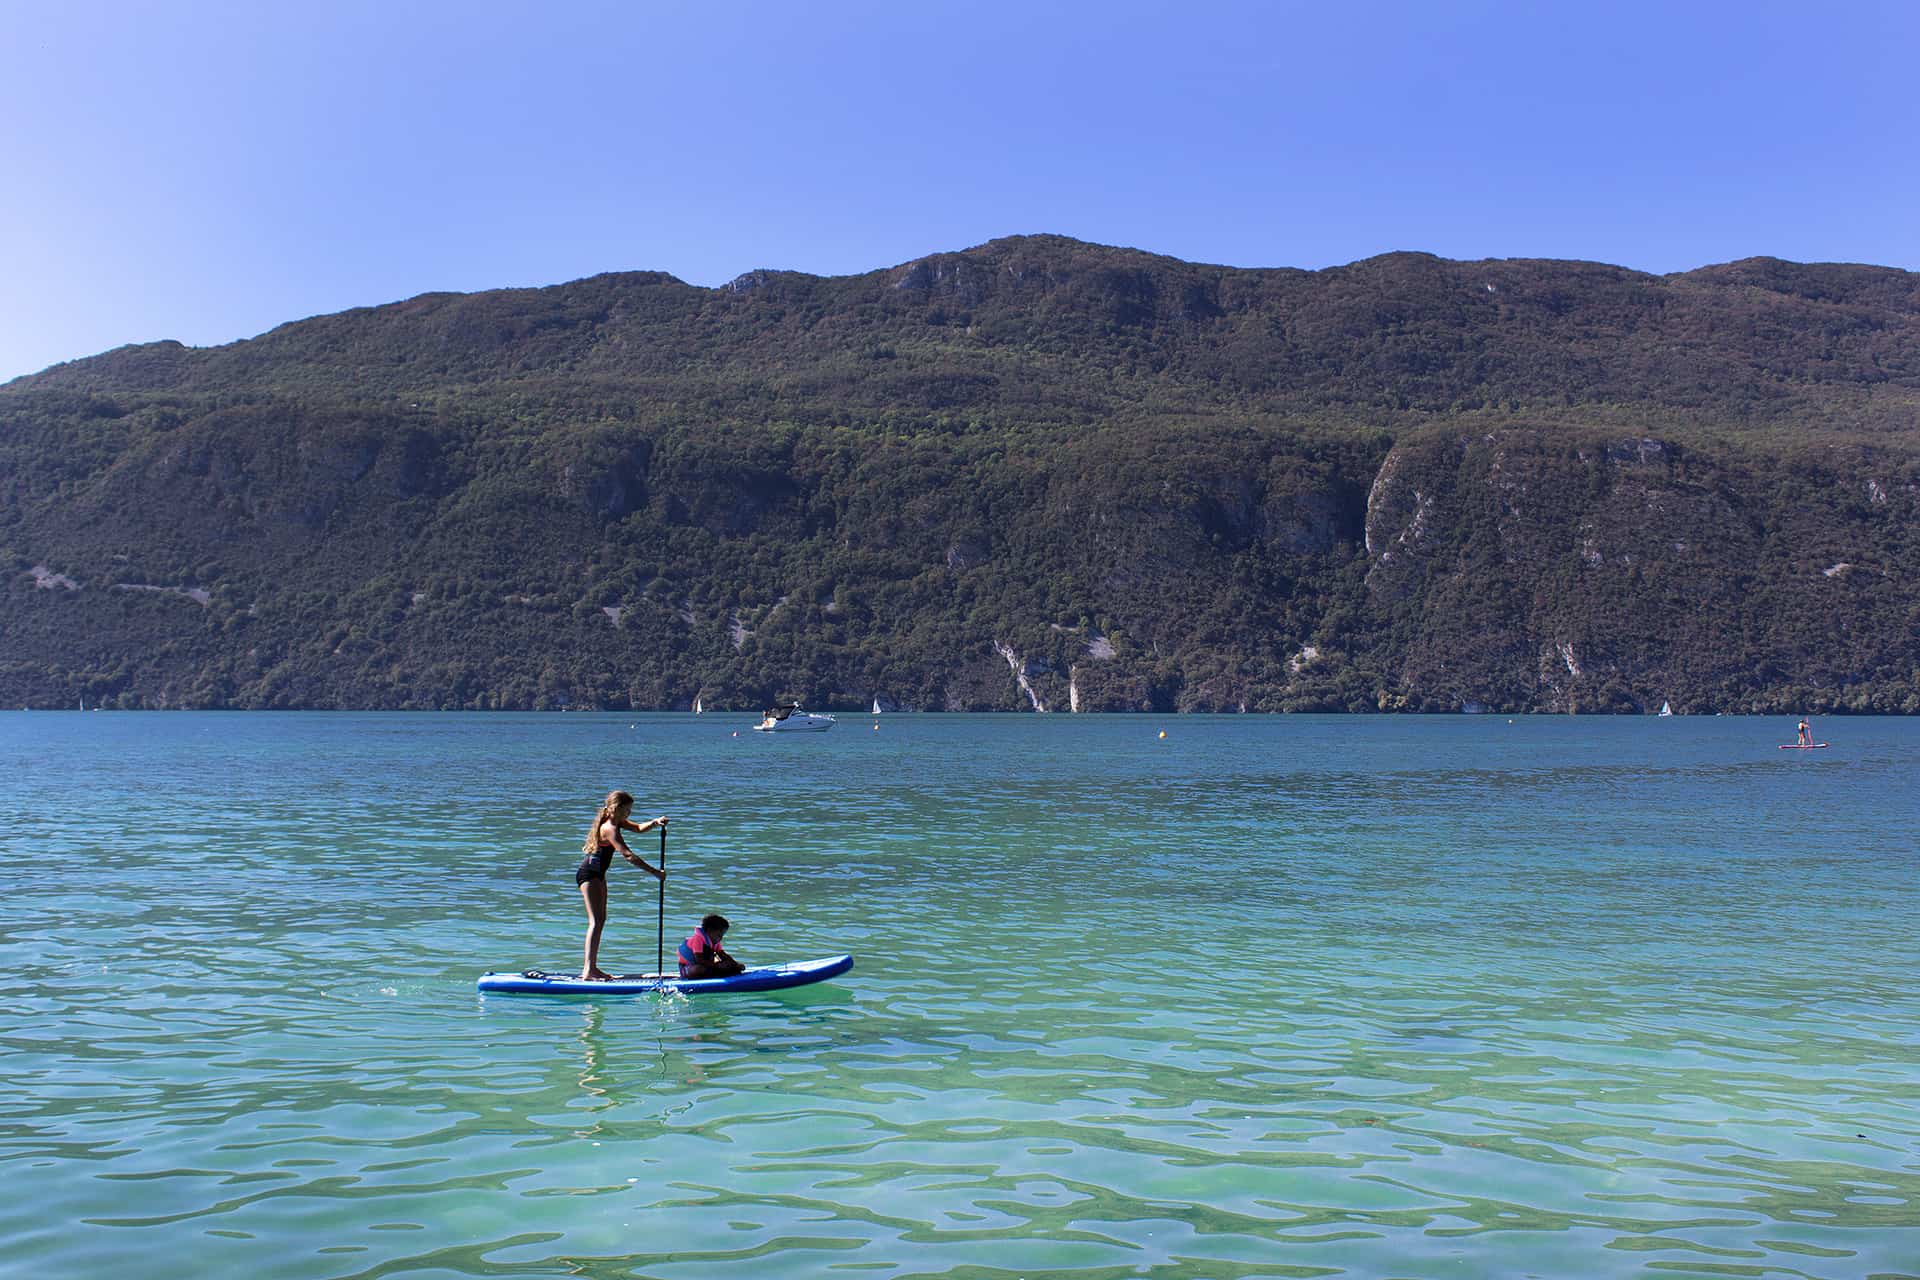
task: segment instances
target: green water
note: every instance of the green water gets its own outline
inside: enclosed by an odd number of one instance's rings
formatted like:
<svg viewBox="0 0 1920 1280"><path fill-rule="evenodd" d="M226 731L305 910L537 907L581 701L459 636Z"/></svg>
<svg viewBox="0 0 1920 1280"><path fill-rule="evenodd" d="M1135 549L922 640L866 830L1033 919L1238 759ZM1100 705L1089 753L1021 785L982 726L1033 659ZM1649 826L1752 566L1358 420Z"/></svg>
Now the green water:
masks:
<svg viewBox="0 0 1920 1280"><path fill-rule="evenodd" d="M1920 1276L1920 873L1914 833L1920 722L1823 720L1824 752L1777 752L1792 723L1744 719L884 717L848 716L828 735L754 735L749 716L0 714L0 1243L5 1277L947 1277ZM734 918L728 946L749 963L854 952L858 967L837 982L774 996L560 1000L477 996L483 969L577 965L583 915L570 873L598 796L619 785L671 816L668 946L712 908ZM616 863L604 964L650 968L656 951L654 882Z"/></svg>

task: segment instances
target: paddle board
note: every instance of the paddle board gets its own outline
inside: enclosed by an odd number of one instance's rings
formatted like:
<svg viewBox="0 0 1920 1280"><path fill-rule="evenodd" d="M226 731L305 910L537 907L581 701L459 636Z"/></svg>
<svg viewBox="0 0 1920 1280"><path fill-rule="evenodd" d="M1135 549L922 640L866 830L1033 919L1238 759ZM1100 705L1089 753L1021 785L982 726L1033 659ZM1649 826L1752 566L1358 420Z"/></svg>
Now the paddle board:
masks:
<svg viewBox="0 0 1920 1280"><path fill-rule="evenodd" d="M583 981L574 973L551 974L536 970L508 973L488 973L477 980L478 991L493 994L573 995L632 995L672 989L689 995L734 993L777 990L820 982L850 971L854 963L851 954L786 964L748 968L735 977L690 979L656 973L616 975L612 980Z"/></svg>
<svg viewBox="0 0 1920 1280"><path fill-rule="evenodd" d="M1826 749L1829 744L1823 743L1815 744L1779 744L1778 749L1786 750L1807 749Z"/></svg>

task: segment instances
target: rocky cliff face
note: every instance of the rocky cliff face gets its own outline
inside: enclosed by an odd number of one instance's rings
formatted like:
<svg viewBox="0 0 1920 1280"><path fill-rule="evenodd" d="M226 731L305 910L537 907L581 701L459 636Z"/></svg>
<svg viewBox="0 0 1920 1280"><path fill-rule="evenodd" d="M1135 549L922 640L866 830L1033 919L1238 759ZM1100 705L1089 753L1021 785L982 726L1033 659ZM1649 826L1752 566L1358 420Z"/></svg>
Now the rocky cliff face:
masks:
<svg viewBox="0 0 1920 1280"><path fill-rule="evenodd" d="M1679 710L1768 708L1779 684L1854 692L1911 679L1914 639L1916 490L1911 462L1846 449L1823 460L1790 463L1738 452L1706 453L1651 436L1567 440L1561 433L1508 429L1470 435L1448 433L1397 445L1383 464L1367 502L1368 592L1376 613L1414 621L1398 658L1394 702L1429 708L1462 701L1545 710L1638 710L1670 699ZM1777 635L1779 647L1755 651L1739 639Z"/></svg>

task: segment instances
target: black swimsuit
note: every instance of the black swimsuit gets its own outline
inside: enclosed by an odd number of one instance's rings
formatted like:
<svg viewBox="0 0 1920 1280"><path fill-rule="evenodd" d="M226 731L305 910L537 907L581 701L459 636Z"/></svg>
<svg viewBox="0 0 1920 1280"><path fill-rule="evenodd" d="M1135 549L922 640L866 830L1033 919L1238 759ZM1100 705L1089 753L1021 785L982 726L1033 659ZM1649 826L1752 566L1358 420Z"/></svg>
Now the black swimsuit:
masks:
<svg viewBox="0 0 1920 1280"><path fill-rule="evenodd" d="M583 885L590 880L603 879L608 871L615 849L611 846L603 846L584 857L576 870L576 885Z"/></svg>

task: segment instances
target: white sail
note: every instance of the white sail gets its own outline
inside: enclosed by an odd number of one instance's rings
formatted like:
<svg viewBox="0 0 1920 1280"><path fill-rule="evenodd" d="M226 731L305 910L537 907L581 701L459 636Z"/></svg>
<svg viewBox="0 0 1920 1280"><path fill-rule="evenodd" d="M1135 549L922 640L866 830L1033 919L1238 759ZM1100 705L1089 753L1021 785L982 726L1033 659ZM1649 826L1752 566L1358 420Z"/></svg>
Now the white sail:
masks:
<svg viewBox="0 0 1920 1280"><path fill-rule="evenodd" d="M1663 717L1670 716L1674 714L1669 701L1663 701L1658 715Z"/></svg>

